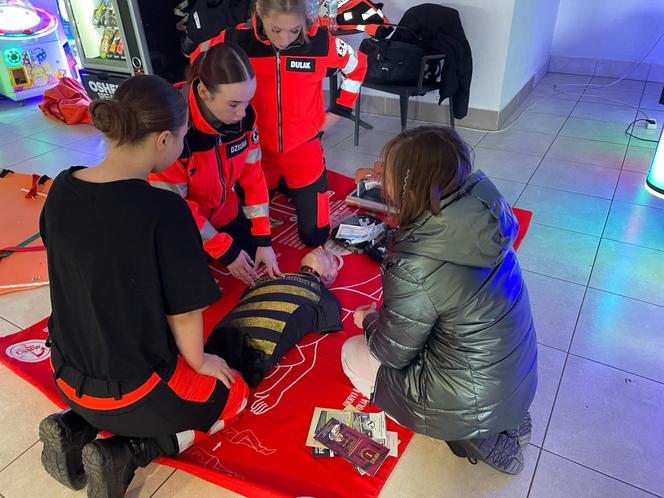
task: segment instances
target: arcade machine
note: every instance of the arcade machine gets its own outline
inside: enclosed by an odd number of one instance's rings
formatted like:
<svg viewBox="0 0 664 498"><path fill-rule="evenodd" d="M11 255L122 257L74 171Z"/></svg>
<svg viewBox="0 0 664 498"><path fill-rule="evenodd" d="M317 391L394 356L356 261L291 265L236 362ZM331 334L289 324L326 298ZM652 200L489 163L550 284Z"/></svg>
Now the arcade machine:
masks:
<svg viewBox="0 0 664 498"><path fill-rule="evenodd" d="M57 12L67 41L63 44L63 48L67 57L71 74L77 79L80 79L78 72L78 67L80 66L80 62L78 58L78 53L76 45L76 42L64 3L64 0L57 0Z"/></svg>
<svg viewBox="0 0 664 498"><path fill-rule="evenodd" d="M188 59L180 52L179 35L175 26L178 19L173 15L174 0L69 0L64 1L83 69L79 71L84 86L91 98L111 98L121 82L135 74L157 74L172 82L183 80Z"/></svg>
<svg viewBox="0 0 664 498"><path fill-rule="evenodd" d="M43 94L45 90L57 84L59 78L69 75L68 63L58 36L58 22L56 16L43 9L35 7L27 0L0 0L0 93L13 100L20 102L25 99Z"/></svg>

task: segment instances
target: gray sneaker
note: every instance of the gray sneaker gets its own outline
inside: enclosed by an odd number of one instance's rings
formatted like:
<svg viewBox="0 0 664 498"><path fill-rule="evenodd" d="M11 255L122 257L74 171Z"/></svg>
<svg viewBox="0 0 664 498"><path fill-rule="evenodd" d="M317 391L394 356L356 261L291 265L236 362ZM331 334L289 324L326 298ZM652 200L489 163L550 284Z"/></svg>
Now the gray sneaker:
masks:
<svg viewBox="0 0 664 498"><path fill-rule="evenodd" d="M504 432L510 437L516 439L519 446L522 449L526 447L530 441L532 429L532 421L531 416L528 411L525 416L522 420L519 425L516 429L509 430Z"/></svg>
<svg viewBox="0 0 664 498"><path fill-rule="evenodd" d="M524 465L524 459L521 449L514 438L510 437L504 432L484 438L477 438L470 440L446 442L456 456L468 458L471 463L476 464L478 460L482 461L501 472L513 475L520 473Z"/></svg>

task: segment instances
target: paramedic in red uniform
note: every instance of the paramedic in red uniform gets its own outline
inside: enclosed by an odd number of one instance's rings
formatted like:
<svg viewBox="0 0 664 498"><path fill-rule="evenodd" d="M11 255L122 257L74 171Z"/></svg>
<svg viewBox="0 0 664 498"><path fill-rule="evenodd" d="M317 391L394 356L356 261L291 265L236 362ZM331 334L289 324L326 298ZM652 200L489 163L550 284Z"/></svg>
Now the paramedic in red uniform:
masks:
<svg viewBox="0 0 664 498"><path fill-rule="evenodd" d="M283 178L296 209L300 239L308 246L317 246L325 242L329 235L330 223L328 182L320 136L342 117L350 116L366 71L366 56L353 50L346 42L333 36L324 28L310 22L306 15L306 0L257 0L255 13L247 24L223 31L216 37L200 45L192 54L192 61L201 53L222 42L236 43L246 50L256 75L257 91L252 103L256 110L258 126L261 133L262 163L269 190L275 189ZM322 87L328 68L339 68L343 79L338 98L329 112L325 111Z"/></svg>
<svg viewBox="0 0 664 498"><path fill-rule="evenodd" d="M185 148L179 159L164 172L150 174L151 185L172 191L182 196L191 209L204 242L204 248L208 255L221 261L236 278L250 285L258 276L255 270L263 264L270 276L281 275L271 243L268 213L269 196L261 164L261 153L254 109L249 103L256 91L256 80L253 69L243 50L231 44L222 44L202 53L192 64L187 82L179 86L188 101L190 114L190 128L185 138Z"/></svg>

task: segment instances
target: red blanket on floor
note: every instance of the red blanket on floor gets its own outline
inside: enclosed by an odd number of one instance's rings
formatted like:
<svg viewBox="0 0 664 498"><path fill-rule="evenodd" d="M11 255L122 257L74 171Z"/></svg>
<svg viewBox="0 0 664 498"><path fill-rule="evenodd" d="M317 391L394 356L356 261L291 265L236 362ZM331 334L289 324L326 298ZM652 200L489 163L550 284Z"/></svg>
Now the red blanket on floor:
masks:
<svg viewBox="0 0 664 498"><path fill-rule="evenodd" d="M252 390L247 410L236 424L193 447L175 459L162 459L161 463L179 468L243 495L256 496L376 497L399 459L389 456L375 477L360 476L351 465L340 458L317 458L312 456L305 442L313 410L316 406L336 408L352 405L360 410L375 410L362 395L355 391L341 370L340 349L345 339L359 332L352 322L352 309L382 297L379 266L363 255L348 255L343 257L344 265L332 290L339 298L344 308L344 331L324 336L313 334L306 336L293 351L289 352L256 390ZM51 353L44 345L47 332L45 319L31 327L0 340L0 361L39 389L59 406L65 406L55 390L47 359ZM286 222L275 230L274 245L283 271L296 271L302 254L306 251L299 241L294 223L294 212L283 196L277 196L272 203L272 216ZM222 289L222 299L205 311L205 330L209 331L238 300L243 287L220 267L214 264L213 271ZM343 198L353 187L352 179L330 172L333 223L355 212L344 205ZM388 430L397 432L400 440L399 455L403 453L412 436L411 432L388 419ZM520 222L519 244L527 229L532 213L515 210Z"/></svg>

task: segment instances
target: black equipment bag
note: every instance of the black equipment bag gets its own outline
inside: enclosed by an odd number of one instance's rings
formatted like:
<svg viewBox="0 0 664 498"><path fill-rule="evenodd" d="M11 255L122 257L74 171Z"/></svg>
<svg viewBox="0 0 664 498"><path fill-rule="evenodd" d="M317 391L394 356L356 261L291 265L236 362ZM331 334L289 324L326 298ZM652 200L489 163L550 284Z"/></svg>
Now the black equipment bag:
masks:
<svg viewBox="0 0 664 498"><path fill-rule="evenodd" d="M425 55L425 51L416 45L385 39L370 38L362 41L359 49L367 55L367 70L365 81L376 84L399 85L417 85L422 59Z"/></svg>

